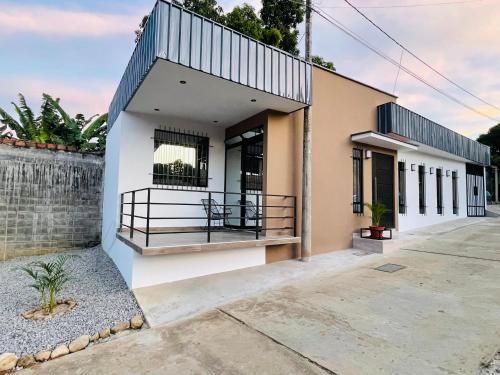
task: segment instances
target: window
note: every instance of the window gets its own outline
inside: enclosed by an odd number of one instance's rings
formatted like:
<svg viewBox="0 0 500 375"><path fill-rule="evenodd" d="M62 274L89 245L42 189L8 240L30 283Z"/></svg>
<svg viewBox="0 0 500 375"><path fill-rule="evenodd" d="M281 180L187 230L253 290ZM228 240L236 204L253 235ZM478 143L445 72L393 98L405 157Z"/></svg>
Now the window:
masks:
<svg viewBox="0 0 500 375"><path fill-rule="evenodd" d="M458 215L459 213L458 191L458 183L457 185L458 180L458 176L456 171L452 171L452 194L453 210L453 214Z"/></svg>
<svg viewBox="0 0 500 375"><path fill-rule="evenodd" d="M437 214L442 215L443 215L443 196L442 175L442 169L437 167L436 172L436 183L437 203Z"/></svg>
<svg viewBox="0 0 500 375"><path fill-rule="evenodd" d="M418 174L419 196L419 210L420 214L426 214L426 204L425 199L426 201L425 192L425 166L423 165L419 165L418 170Z"/></svg>
<svg viewBox="0 0 500 375"><path fill-rule="evenodd" d="M183 186L204 187L208 187L208 164L209 138L202 136L192 134L175 132L155 129L154 138L154 153L153 184Z"/></svg>
<svg viewBox="0 0 500 375"><path fill-rule="evenodd" d="M402 214L406 214L406 172L405 163L404 161L400 161L399 163L398 161L398 179L399 201L399 213Z"/></svg>
<svg viewBox="0 0 500 375"><path fill-rule="evenodd" d="M352 202L353 209L353 213L363 213L363 161L362 157L363 151L360 149L353 149L352 160L353 158L353 204Z"/></svg>

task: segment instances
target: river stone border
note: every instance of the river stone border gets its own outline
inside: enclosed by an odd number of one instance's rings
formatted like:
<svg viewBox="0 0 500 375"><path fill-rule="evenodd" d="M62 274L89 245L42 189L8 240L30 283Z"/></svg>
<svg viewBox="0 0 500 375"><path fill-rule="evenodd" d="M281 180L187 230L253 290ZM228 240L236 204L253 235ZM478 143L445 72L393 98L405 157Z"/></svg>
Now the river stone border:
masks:
<svg viewBox="0 0 500 375"><path fill-rule="evenodd" d="M4 353L0 354L0 374L2 374L24 368L28 368L41 363L64 356L68 354L86 349L89 345L107 341L117 334L130 330L139 330L147 327L141 315L136 315L130 320L102 330L91 335L82 335L72 341L67 345L63 343L55 346L52 350L46 350L32 354L26 354L18 358L16 354L12 353Z"/></svg>

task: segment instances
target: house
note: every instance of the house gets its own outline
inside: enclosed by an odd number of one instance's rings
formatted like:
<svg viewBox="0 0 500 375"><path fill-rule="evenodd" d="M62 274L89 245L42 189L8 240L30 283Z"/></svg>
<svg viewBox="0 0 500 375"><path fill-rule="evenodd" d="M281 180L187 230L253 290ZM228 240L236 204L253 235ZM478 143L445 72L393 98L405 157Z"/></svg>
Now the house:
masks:
<svg viewBox="0 0 500 375"><path fill-rule="evenodd" d="M106 158L102 246L117 265L131 289L299 257L300 249L303 108L312 105L313 126L312 185L312 249L314 254L352 247L352 234L369 225L370 219L364 207L364 202L383 201L389 210L383 219L384 225L399 231L468 216L485 215L484 167L490 163L488 148L397 105L395 96L320 67L254 40L168 2L160 0L155 5L110 106Z"/></svg>

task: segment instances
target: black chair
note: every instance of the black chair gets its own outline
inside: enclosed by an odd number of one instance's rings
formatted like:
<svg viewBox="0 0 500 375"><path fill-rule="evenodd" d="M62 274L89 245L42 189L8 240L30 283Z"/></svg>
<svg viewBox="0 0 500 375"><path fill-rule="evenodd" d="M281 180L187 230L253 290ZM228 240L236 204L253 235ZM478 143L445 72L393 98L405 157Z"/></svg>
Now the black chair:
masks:
<svg viewBox="0 0 500 375"><path fill-rule="evenodd" d="M262 217L262 211L260 207L258 214L256 205L251 201L249 200L245 202L245 225L248 220L254 221L257 222L257 218L258 219ZM237 201L239 205L242 205L241 201Z"/></svg>
<svg viewBox="0 0 500 375"><path fill-rule="evenodd" d="M209 208L211 213L210 212L211 221L215 221L219 222L219 226L222 227L226 224L228 216L232 214L231 209L222 205L218 204L214 199L208 200L210 199L201 199L207 218L209 213ZM208 219L207 221L207 228L208 226Z"/></svg>

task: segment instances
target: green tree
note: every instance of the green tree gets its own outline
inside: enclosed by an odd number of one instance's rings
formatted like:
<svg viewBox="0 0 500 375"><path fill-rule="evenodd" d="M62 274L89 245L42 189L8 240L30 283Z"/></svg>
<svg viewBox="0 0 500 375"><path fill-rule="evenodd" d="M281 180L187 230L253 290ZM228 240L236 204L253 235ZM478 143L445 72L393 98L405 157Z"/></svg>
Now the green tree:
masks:
<svg viewBox="0 0 500 375"><path fill-rule="evenodd" d="M224 20L225 25L241 33L258 40L262 40L263 34L263 26L262 22L251 5L245 3L241 6L237 6L230 12L225 15Z"/></svg>
<svg viewBox="0 0 500 375"><path fill-rule="evenodd" d="M478 137L477 141L481 143L490 147L491 149L491 164L496 166L500 166L500 124L497 124L489 129L486 134L482 134Z"/></svg>
<svg viewBox="0 0 500 375"><path fill-rule="evenodd" d="M47 143L62 144L74 146L83 151L104 151L105 145L107 114L99 116L95 115L87 119L81 114L77 114L73 119L64 111L59 102L59 98L55 99L44 93L39 116L35 116L33 111L27 104L24 96L19 93L19 105L13 102L14 108L18 116L18 120L15 119L0 107L0 123L4 124L5 129L1 132L15 132L17 138L42 143Z"/></svg>
<svg viewBox="0 0 500 375"><path fill-rule="evenodd" d="M321 56L315 55L313 56L312 57L312 61L313 63L324 67L330 70L334 71L336 70L333 62L329 61L325 61Z"/></svg>
<svg viewBox="0 0 500 375"><path fill-rule="evenodd" d="M183 0L181 1L177 0L173 0L174 3L205 17L217 22L222 23L224 22L223 8L218 5L217 0Z"/></svg>
<svg viewBox="0 0 500 375"><path fill-rule="evenodd" d="M299 52L298 47L298 34L297 25L304 21L305 9L304 3L296 0L262 0L262 8L260 12L261 18L266 29L277 29L281 34L281 40L278 47L288 52L297 55Z"/></svg>

